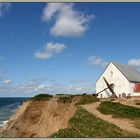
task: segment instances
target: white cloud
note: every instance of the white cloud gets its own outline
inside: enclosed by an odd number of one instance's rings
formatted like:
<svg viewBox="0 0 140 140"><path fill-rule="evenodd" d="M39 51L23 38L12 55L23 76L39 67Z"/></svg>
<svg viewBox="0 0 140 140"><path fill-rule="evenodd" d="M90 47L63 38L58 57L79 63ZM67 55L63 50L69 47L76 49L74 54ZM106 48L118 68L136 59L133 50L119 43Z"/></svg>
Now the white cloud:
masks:
<svg viewBox="0 0 140 140"><path fill-rule="evenodd" d="M17 97L23 96L30 97L40 93L43 93L54 94L52 95L60 93L70 94L74 94L91 93L95 93L95 84L91 84L87 86L87 85L83 87L84 86L72 85L64 85L57 83L53 83L49 84L31 81L27 81L29 82L25 82L15 86L9 86L11 85L4 86L6 85L0 86L0 90L1 96L3 96L5 95L9 97L12 96L12 97L15 96L19 96Z"/></svg>
<svg viewBox="0 0 140 140"><path fill-rule="evenodd" d="M82 93L81 94L86 92L87 93L93 93L95 92L95 88L92 84L92 86L84 86L86 87L71 85L61 85L57 83L49 84L45 84L29 83L24 83L22 84L12 88L11 90L10 88L10 92L13 93L21 93L25 95L25 94L29 96L35 94L43 93L54 94L62 93L69 94L78 94Z"/></svg>
<svg viewBox="0 0 140 140"><path fill-rule="evenodd" d="M64 6L62 5L66 5L62 3L49 3L51 4L47 4L47 5L43 10L42 20L48 22L46 21L51 20L52 16L59 10Z"/></svg>
<svg viewBox="0 0 140 140"><path fill-rule="evenodd" d="M37 88L32 89L35 91L39 93L43 93L56 94L60 93L73 94L78 94L87 92L88 93L94 93L95 91L95 87L93 86L84 87L72 85L67 85L63 86L65 85L55 84L50 84L46 85L39 85L35 87ZM24 90L27 91L27 89Z"/></svg>
<svg viewBox="0 0 140 140"><path fill-rule="evenodd" d="M128 65L136 67L140 67L140 59L131 59L128 61Z"/></svg>
<svg viewBox="0 0 140 140"><path fill-rule="evenodd" d="M79 36L83 34L88 28L88 24L91 19L95 18L95 16L93 15L87 15L81 12L75 10L74 8L74 4L66 3L50 3L44 8L43 13L42 20L46 22L50 21L53 18L51 17L55 17L55 22L54 26L50 29L50 33L55 36L72 37Z"/></svg>
<svg viewBox="0 0 140 140"><path fill-rule="evenodd" d="M108 62L101 58L96 56L90 56L88 59L88 63L93 66L102 67L106 67L108 64Z"/></svg>
<svg viewBox="0 0 140 140"><path fill-rule="evenodd" d="M90 83L92 82L92 80L84 78L85 79L72 80L69 81L72 83L85 84Z"/></svg>
<svg viewBox="0 0 140 140"><path fill-rule="evenodd" d="M93 85L82 87L84 86L79 86L70 85L63 87L64 89L64 93L75 94L76 94L89 93L87 94L95 93L95 86Z"/></svg>
<svg viewBox="0 0 140 140"><path fill-rule="evenodd" d="M39 85L36 89L38 90L46 88L48 85Z"/></svg>
<svg viewBox="0 0 140 140"><path fill-rule="evenodd" d="M4 83L0 85L0 96L7 97L30 97L40 93L46 93L54 95L55 94L61 93L70 94L74 94L91 93L95 93L95 82L90 82L87 84L86 82L88 82L87 80L78 80L78 84L77 85L71 84L65 85L61 84L56 81L49 81L53 78L44 78L46 79L45 82L43 76L39 76L34 79L34 75L33 77L28 77L30 78L23 82L18 84L19 85L9 84L13 82L10 80L5 80L1 82ZM80 85L79 81L80 82L85 82L85 83L85 84Z"/></svg>
<svg viewBox="0 0 140 140"><path fill-rule="evenodd" d="M11 3L0 3L0 17L1 17L7 12L8 12L11 7Z"/></svg>
<svg viewBox="0 0 140 140"><path fill-rule="evenodd" d="M3 83L6 84L12 84L12 80L4 80Z"/></svg>
<svg viewBox="0 0 140 140"><path fill-rule="evenodd" d="M48 59L55 55L56 54L60 54L67 46L64 44L58 43L48 42L50 43L46 43L43 47L43 49L38 51L35 53L35 57L38 59Z"/></svg>

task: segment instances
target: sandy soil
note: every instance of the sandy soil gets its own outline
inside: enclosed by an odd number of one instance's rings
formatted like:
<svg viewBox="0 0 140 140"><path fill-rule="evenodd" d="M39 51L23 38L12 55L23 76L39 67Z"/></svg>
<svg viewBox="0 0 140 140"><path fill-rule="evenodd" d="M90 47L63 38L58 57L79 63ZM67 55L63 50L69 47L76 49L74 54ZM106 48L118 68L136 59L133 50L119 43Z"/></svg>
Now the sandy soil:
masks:
<svg viewBox="0 0 140 140"><path fill-rule="evenodd" d="M24 104L20 106L17 111L12 117L9 121L3 132L3 137L48 137L52 134L56 132L61 129L63 129L69 127L68 124L69 120L74 114L76 110L75 103L76 103L80 100L77 97L73 99L71 103L62 103L58 102L56 98L54 98L49 101L29 101L22 103Z"/></svg>
<svg viewBox="0 0 140 140"><path fill-rule="evenodd" d="M126 130L126 131L138 134L140 134L140 129L135 128L133 122L134 124L134 122L127 119L124 119L112 118L112 115L105 115L101 113L97 110L98 105L99 107L100 102L96 102L98 103L86 104L88 105L82 105L83 109L84 108L89 112L93 114L97 117L108 122L113 124L124 130Z"/></svg>

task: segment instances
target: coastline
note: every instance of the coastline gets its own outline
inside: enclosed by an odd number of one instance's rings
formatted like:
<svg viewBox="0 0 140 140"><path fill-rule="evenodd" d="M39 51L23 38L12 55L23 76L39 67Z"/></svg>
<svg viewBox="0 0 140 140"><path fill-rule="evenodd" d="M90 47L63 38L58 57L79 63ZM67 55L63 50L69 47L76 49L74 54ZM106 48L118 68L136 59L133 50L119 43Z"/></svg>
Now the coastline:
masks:
<svg viewBox="0 0 140 140"><path fill-rule="evenodd" d="M0 136L1 138L3 134L2 133L2 132L6 127L8 123L9 122L11 117L15 114L17 110L26 99L27 98L23 99L25 98L8 98L9 99L5 98L0 98L1 99L0 101L2 100L1 104L0 105L1 105L0 109ZM4 103L4 106L1 106L3 105L2 103L3 101ZM8 103L7 100L8 101L9 101ZM5 103L6 102L6 104Z"/></svg>
<svg viewBox="0 0 140 140"><path fill-rule="evenodd" d="M4 127L8 122L10 120L4 120L6 121L1 121L0 128L0 129Z"/></svg>

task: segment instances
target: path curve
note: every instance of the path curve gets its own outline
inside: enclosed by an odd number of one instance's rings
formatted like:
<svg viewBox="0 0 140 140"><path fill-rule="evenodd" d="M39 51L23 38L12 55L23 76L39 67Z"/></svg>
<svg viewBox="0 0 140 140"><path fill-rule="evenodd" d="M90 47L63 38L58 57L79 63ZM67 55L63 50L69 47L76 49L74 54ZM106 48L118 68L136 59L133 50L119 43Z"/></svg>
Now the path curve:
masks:
<svg viewBox="0 0 140 140"><path fill-rule="evenodd" d="M96 116L97 117L103 120L113 124L124 130L128 131L133 133L140 134L140 129L135 128L133 123L134 123L133 121L126 119L112 118L112 115L105 115L98 111L97 108L99 106L100 102L97 102L95 103L83 105L80 105L89 112Z"/></svg>

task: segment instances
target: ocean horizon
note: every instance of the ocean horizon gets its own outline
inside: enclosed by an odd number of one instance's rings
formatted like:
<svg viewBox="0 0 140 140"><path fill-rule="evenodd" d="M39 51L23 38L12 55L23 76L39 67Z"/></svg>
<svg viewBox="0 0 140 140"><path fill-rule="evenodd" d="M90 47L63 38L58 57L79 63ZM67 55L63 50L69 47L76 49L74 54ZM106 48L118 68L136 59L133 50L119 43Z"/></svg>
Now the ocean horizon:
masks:
<svg viewBox="0 0 140 140"><path fill-rule="evenodd" d="M22 102L29 98L30 97L0 97L0 127L4 126L8 121L12 115L16 110L19 105L23 103Z"/></svg>

